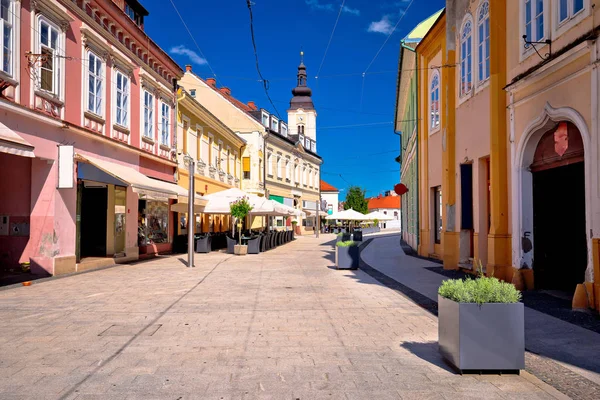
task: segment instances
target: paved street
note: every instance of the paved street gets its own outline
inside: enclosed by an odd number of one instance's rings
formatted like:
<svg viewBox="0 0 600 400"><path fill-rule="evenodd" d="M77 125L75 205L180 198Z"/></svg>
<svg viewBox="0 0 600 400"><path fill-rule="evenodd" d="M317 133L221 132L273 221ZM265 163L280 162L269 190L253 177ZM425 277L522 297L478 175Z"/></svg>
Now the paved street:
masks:
<svg viewBox="0 0 600 400"><path fill-rule="evenodd" d="M561 398L561 394L526 372L520 375L457 375L442 362L437 349L437 319L404 296L384 286L362 271L338 271L333 268L332 236L319 239L305 237L259 256L236 257L220 253L196 256L198 268L185 268L182 257L170 257L107 269L0 291L0 399L7 399L342 399L528 399Z"/></svg>

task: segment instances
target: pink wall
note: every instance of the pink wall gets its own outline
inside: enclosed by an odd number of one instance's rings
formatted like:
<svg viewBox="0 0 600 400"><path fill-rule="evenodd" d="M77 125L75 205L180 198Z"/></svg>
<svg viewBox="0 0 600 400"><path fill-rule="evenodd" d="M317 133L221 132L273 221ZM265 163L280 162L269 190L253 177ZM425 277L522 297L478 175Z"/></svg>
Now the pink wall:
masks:
<svg viewBox="0 0 600 400"><path fill-rule="evenodd" d="M151 177L165 181L174 182L174 176L175 168L172 166L163 164L157 161L143 157L140 157L139 162L139 168L140 172Z"/></svg>

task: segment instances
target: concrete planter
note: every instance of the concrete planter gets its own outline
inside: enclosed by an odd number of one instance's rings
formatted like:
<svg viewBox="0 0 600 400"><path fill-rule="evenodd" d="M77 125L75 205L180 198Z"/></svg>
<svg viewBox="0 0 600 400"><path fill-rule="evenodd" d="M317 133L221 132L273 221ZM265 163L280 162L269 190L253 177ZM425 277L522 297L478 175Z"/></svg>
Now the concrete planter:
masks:
<svg viewBox="0 0 600 400"><path fill-rule="evenodd" d="M336 265L337 269L356 269L359 267L360 251L358 246L342 247L336 246Z"/></svg>
<svg viewBox="0 0 600 400"><path fill-rule="evenodd" d="M248 250L248 246L246 245L235 245L234 248L234 254L237 255L246 255Z"/></svg>
<svg viewBox="0 0 600 400"><path fill-rule="evenodd" d="M493 303L480 305L469 303L458 303L438 295L438 310L439 342L440 353L461 372L467 370L483 371L487 370L510 371L517 371L525 368L524 353L524 308L523 303L506 304L502 303Z"/></svg>

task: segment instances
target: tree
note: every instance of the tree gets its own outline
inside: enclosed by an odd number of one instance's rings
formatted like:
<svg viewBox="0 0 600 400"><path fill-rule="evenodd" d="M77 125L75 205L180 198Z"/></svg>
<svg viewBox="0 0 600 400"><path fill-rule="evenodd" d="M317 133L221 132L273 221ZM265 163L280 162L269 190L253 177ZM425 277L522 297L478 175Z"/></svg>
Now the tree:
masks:
<svg viewBox="0 0 600 400"><path fill-rule="evenodd" d="M353 186L349 188L347 193L346 198L344 205L344 209L347 210L351 208L356 211L364 214L368 214L368 202L365 198L366 191L357 186Z"/></svg>
<svg viewBox="0 0 600 400"><path fill-rule="evenodd" d="M241 233L242 223L248 214L253 208L250 204L247 197L241 197L235 201L230 204L230 212L232 216L236 219L238 225L239 237L239 243L241 246Z"/></svg>

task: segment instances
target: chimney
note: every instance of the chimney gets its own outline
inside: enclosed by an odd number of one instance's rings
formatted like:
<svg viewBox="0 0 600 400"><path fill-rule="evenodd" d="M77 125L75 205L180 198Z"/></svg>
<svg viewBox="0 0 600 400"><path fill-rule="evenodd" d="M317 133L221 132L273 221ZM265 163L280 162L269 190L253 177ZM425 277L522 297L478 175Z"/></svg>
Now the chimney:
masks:
<svg viewBox="0 0 600 400"><path fill-rule="evenodd" d="M247 105L253 110L257 110L257 107L254 101L248 101Z"/></svg>
<svg viewBox="0 0 600 400"><path fill-rule="evenodd" d="M225 87L222 87L219 89L222 94L229 96L231 95L231 90L229 88Z"/></svg>
<svg viewBox="0 0 600 400"><path fill-rule="evenodd" d="M216 87L216 79L214 78L207 78L206 81L207 84L213 87Z"/></svg>
<svg viewBox="0 0 600 400"><path fill-rule="evenodd" d="M186 72L192 72L192 66L188 64L188 65L185 66Z"/></svg>

